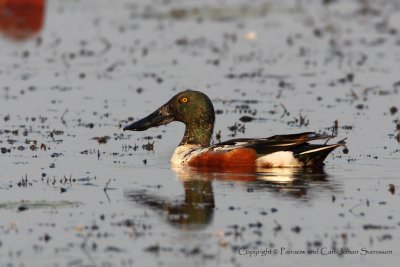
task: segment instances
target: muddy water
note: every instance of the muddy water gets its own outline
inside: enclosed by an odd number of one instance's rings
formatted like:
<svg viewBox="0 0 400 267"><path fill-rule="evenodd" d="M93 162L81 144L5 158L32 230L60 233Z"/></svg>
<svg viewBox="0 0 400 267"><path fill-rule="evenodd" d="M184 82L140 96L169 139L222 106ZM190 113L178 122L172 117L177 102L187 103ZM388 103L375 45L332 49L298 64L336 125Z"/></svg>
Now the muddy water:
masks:
<svg viewBox="0 0 400 267"><path fill-rule="evenodd" d="M0 42L0 166L0 266L154 266L158 264L179 266L252 265L259 266L271 263L277 266L317 266L322 260L325 266L394 264L400 258L398 229L400 224L399 211L399 113L400 11L396 1L375 1L369 4L352 1L325 1L318 3L307 1L260 2L192 3L161 1L55 1L47 1L42 30L28 40L15 40L4 33ZM187 88L202 90L213 100L217 114L215 131L225 140L235 137L262 137L277 134L311 131L332 133L337 120L337 141L346 138L347 149L341 148L328 157L323 170L271 170L258 174L202 173L191 170L172 170L168 162L183 133L183 126L176 122L144 132L122 132L121 126L148 114L177 92ZM392 253L362 255L366 250ZM327 253L341 250L347 252L343 255ZM257 257L248 253L260 251Z"/></svg>

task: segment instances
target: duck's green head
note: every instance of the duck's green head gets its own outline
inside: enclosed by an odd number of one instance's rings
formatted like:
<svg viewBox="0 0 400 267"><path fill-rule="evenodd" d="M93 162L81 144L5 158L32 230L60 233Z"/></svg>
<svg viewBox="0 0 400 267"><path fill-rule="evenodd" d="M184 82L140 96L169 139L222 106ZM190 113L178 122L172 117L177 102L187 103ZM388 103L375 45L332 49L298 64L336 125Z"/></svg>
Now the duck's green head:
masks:
<svg viewBox="0 0 400 267"><path fill-rule="evenodd" d="M204 146L208 146L212 135L215 118L214 108L210 99L203 92L189 90L178 93L165 104L148 116L142 119L124 127L123 130L142 131L146 130L149 128L167 124L173 121L179 121L185 124L186 128L184 136L181 142L181 145L188 144L192 144Z"/></svg>

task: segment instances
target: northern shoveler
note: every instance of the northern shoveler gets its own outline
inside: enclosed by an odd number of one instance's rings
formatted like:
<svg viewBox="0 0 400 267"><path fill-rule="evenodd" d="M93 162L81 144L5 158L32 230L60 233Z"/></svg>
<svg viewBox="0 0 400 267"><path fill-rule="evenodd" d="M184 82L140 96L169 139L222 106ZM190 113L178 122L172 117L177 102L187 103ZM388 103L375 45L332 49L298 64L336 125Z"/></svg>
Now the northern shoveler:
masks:
<svg viewBox="0 0 400 267"><path fill-rule="evenodd" d="M298 167L307 166L314 167L323 165L323 161L331 151L342 145L338 143L329 145L323 144L310 144L309 141L323 139L328 139L333 136L308 132L286 135L277 135L266 138L247 138L235 139L216 144L210 145L214 126L215 114L212 102L203 92L188 90L177 94L165 104L148 116L125 127L122 130L143 131L149 128L167 124L173 121L183 122L186 126L183 138L173 155L171 160L172 166L189 166L204 169L221 169L226 170L239 169L254 170L260 168L289 167Z"/></svg>

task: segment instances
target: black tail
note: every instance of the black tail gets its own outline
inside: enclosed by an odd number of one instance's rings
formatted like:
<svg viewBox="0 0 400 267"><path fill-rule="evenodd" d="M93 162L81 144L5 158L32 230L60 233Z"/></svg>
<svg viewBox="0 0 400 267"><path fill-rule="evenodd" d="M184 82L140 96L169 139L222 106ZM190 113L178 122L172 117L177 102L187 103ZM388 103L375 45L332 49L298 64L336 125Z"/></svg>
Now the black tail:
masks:
<svg viewBox="0 0 400 267"><path fill-rule="evenodd" d="M340 146L342 146L342 144L323 145L318 145L306 144L306 145L299 147L297 151L294 151L294 156L305 164L305 166L315 166L315 167L324 165L323 164L323 162L330 152L331 152L336 148Z"/></svg>

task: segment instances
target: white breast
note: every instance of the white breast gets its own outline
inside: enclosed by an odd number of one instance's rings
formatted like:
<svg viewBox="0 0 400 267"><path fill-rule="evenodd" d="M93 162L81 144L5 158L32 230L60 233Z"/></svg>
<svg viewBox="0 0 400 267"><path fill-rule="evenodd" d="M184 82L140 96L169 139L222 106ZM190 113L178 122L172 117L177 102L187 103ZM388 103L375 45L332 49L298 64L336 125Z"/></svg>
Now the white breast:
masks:
<svg viewBox="0 0 400 267"><path fill-rule="evenodd" d="M173 166L179 166L186 165L190 158L201 153L204 149L204 148L197 145L181 145L176 148L172 156L171 161L170 161Z"/></svg>

